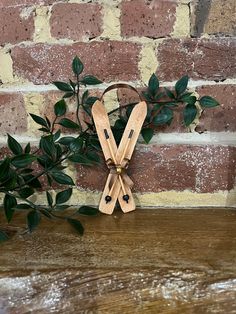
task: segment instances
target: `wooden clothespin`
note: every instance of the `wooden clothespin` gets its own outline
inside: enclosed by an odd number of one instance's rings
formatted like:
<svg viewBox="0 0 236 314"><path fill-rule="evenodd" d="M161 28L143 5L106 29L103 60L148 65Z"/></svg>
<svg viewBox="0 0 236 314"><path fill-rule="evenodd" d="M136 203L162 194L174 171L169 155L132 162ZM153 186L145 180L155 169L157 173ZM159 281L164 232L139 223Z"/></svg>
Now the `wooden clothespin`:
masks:
<svg viewBox="0 0 236 314"><path fill-rule="evenodd" d="M132 181L125 172L132 155L145 118L147 113L147 107L146 102L142 101L135 105L131 113L118 148L117 147L110 125L108 116L104 106L101 100L97 100L92 107L92 114L99 139L104 155L107 164L110 170L104 189L99 206L100 211L107 214L112 214L117 200L118 199L123 212L127 212L135 210L135 204L131 190L132 185ZM137 92L134 88L126 84L114 84L106 89L103 94L101 99L105 93L113 89L121 87L130 88Z"/></svg>

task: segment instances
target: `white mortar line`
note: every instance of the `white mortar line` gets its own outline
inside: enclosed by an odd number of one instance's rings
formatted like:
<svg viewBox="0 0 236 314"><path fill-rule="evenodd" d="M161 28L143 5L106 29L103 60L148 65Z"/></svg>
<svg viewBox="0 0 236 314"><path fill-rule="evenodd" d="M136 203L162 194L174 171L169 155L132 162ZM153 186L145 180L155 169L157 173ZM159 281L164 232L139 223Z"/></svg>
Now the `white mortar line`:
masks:
<svg viewBox="0 0 236 314"><path fill-rule="evenodd" d="M4 86L0 87L0 92L41 92L54 91L58 91L58 90L53 84L43 85L25 84L20 85ZM202 80L191 80L190 78L188 86L190 88L194 88L204 86L209 86L230 85L236 85L236 79L228 79L223 82L208 81ZM110 83L104 83L93 87L87 86L86 89L92 90L96 89L99 90L103 90L109 86L113 84L116 84L118 82L112 82ZM139 82L141 81L119 81L119 83L124 83L137 87L145 87ZM176 82L177 81L172 81L174 82L162 82L161 81L160 86L167 86L174 87ZM15 84L18 82L14 83Z"/></svg>
<svg viewBox="0 0 236 314"><path fill-rule="evenodd" d="M196 133L161 133L154 135L150 143L144 145L148 148L149 145L162 145L175 144L179 145L183 144L196 145L225 145L236 146L236 133L230 132L207 132L202 134ZM23 144L30 142L32 146L34 145L38 145L39 141L39 138L25 135L12 135L16 140ZM0 136L0 146L5 146L7 142L7 136ZM141 146L143 149L144 143L141 137L140 137L138 146ZM63 136L72 136L77 137L79 134L67 134Z"/></svg>

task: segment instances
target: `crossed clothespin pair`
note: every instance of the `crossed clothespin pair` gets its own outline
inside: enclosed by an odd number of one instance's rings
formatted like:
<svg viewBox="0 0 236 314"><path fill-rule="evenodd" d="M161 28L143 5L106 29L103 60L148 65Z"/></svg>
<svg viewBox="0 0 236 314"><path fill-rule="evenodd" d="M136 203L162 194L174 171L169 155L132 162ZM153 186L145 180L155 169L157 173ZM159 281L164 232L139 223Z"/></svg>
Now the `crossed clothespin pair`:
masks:
<svg viewBox="0 0 236 314"><path fill-rule="evenodd" d="M135 209L135 202L131 190L133 183L126 172L134 150L140 132L147 113L147 107L146 102L142 101L135 105L131 113L120 142L119 147L117 147L110 125L109 118L102 100L97 100L92 107L92 114L98 136L105 159L107 165L110 171L104 189L99 206L100 211L107 214L112 214L118 198L122 212L129 212ZM119 87L130 87L125 84L115 84L114 86L110 86L103 94L109 90ZM130 88L136 91L133 87Z"/></svg>

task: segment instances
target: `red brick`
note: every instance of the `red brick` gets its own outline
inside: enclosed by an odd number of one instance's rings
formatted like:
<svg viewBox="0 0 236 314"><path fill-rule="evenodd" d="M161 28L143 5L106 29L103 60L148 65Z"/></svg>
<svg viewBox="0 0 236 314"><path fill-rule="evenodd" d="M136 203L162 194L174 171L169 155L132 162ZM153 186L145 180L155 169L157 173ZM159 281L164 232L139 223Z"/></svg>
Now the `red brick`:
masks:
<svg viewBox="0 0 236 314"><path fill-rule="evenodd" d="M33 36L34 30L34 24L33 11L25 12L29 8L23 7L0 7L1 32L0 41L0 45L7 43L18 43L22 41L31 40Z"/></svg>
<svg viewBox="0 0 236 314"><path fill-rule="evenodd" d="M0 5L0 7L12 7L16 6L33 5L49 5L56 1L54 0L1 0Z"/></svg>
<svg viewBox="0 0 236 314"><path fill-rule="evenodd" d="M200 132L209 131L221 132L223 131L236 132L236 125L235 121L236 113L236 104L235 100L236 92L236 85L214 85L212 86L203 86L198 88L197 91L200 95L200 96L209 95L217 99L220 104L219 107L207 109L202 113L199 125L197 126L196 131Z"/></svg>
<svg viewBox="0 0 236 314"><path fill-rule="evenodd" d="M229 38L219 39L213 38L215 39L172 39L166 40L158 46L157 53L157 58L159 62L159 66L157 70L157 74L161 79L169 81L177 79L186 74L187 74L192 78L198 79L219 80L223 80L227 78L232 78L236 77L236 44L235 40Z"/></svg>
<svg viewBox="0 0 236 314"><path fill-rule="evenodd" d="M174 190L179 191L189 190L200 193L210 193L222 190L231 190L234 186L236 158L236 148L234 147L207 145L208 146L190 145L151 145L146 146L142 146L137 149L130 164L129 173L134 183L134 192L157 192ZM79 165L77 184L79 188L93 190L102 190L107 175L103 169L85 168Z"/></svg>
<svg viewBox="0 0 236 314"><path fill-rule="evenodd" d="M22 133L23 132L27 130L27 114L24 105L24 101L22 95L19 93L6 93L0 92L0 109L1 113L0 118L0 133L3 135L7 133L16 134Z"/></svg>
<svg viewBox="0 0 236 314"><path fill-rule="evenodd" d="M126 37L139 36L143 36L152 38L156 38L163 37L169 35L173 30L173 28L176 18L175 16L177 3L176 2L160 0L161 1L147 1L143 0L129 1L124 0L121 5L121 31L122 35Z"/></svg>
<svg viewBox="0 0 236 314"><path fill-rule="evenodd" d="M46 84L56 80L67 80L72 77L71 64L73 58L76 54L80 57L84 64L86 73L95 75L106 82L120 80L134 80L139 79L138 61L141 47L137 44L133 43L112 41L106 41L104 42L78 43L71 45L57 45L37 44L33 46L26 46L22 45L13 48L11 52L13 63L14 73L36 84Z"/></svg>
<svg viewBox="0 0 236 314"><path fill-rule="evenodd" d="M102 32L102 18L101 11L102 7L97 4L93 4L89 3L85 4L68 3L66 4L61 3L55 4L52 8L51 19L50 17L51 32L52 36L56 38L67 38L77 40L81 40L85 38L90 39L99 36Z"/></svg>

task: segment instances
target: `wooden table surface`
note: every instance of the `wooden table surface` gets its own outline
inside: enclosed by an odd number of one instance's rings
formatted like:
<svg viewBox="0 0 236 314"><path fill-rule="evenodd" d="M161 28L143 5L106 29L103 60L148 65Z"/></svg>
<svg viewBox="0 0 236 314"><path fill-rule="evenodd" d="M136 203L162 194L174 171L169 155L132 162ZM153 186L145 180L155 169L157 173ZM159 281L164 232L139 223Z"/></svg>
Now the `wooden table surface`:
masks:
<svg viewBox="0 0 236 314"><path fill-rule="evenodd" d="M154 313L197 313L221 313L225 314L236 313L236 209L141 209L128 214L117 212L112 216L100 215L96 217L80 217L86 229L83 237L77 236L68 224L60 221L50 222L45 220L36 232L22 235L22 228L13 226L25 223L20 213L13 222L14 224L10 229L17 232L11 240L0 245L0 314L53 313L109 313L113 314Z"/></svg>

